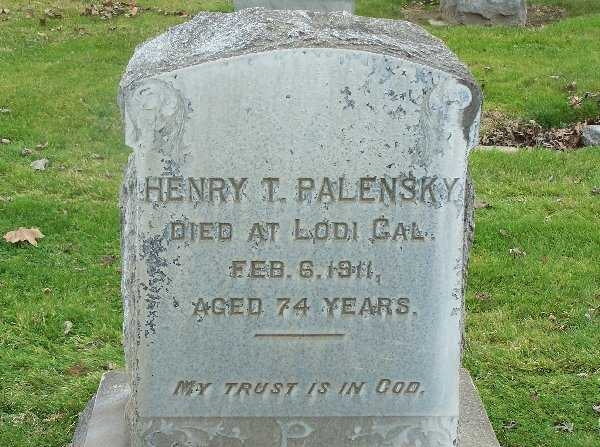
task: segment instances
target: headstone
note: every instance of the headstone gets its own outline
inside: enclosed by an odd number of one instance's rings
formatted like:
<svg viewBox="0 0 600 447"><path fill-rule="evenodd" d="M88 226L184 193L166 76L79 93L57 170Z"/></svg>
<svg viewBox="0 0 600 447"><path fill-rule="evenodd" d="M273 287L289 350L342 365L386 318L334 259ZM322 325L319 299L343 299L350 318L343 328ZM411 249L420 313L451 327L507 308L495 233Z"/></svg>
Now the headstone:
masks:
<svg viewBox="0 0 600 447"><path fill-rule="evenodd" d="M267 9L280 10L306 10L326 12L343 11L354 12L355 4L355 0L234 0L234 7L236 11L241 9L257 7L263 7Z"/></svg>
<svg viewBox="0 0 600 447"><path fill-rule="evenodd" d="M583 146L600 146L600 125L584 125L581 136Z"/></svg>
<svg viewBox="0 0 600 447"><path fill-rule="evenodd" d="M138 47L120 84L120 101L125 116L126 142L132 149L123 187L123 291L125 303L125 345L130 391L127 413L132 447L185 445L204 446L287 447L397 446L452 447L457 445L464 278L471 214L466 210L473 196L467 181L467 155L477 142L482 95L471 75L443 43L412 23L355 17L349 14L250 9L231 14L203 14Z"/></svg>
<svg viewBox="0 0 600 447"><path fill-rule="evenodd" d="M463 24L486 25L525 25L527 20L527 15L526 0L440 0L440 4L443 17L448 21Z"/></svg>

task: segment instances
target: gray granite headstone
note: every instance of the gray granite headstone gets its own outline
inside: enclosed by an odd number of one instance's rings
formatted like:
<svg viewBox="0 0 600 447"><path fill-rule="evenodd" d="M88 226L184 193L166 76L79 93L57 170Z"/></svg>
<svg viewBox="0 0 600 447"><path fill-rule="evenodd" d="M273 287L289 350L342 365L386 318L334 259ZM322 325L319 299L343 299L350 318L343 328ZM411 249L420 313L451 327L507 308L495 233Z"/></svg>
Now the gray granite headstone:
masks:
<svg viewBox="0 0 600 447"><path fill-rule="evenodd" d="M527 13L526 0L440 0L440 5L443 17L448 21L462 24L485 25L525 25L527 20Z"/></svg>
<svg viewBox="0 0 600 447"><path fill-rule="evenodd" d="M234 0L234 6L235 10L257 7L263 7L267 9L284 10L306 10L326 12L341 11L354 12L355 4L355 0Z"/></svg>
<svg viewBox="0 0 600 447"><path fill-rule="evenodd" d="M457 442L464 278L468 216L467 154L477 143L482 94L470 74L443 43L412 23L356 17L342 12L333 14L248 9L232 14L203 14L138 47L120 84L120 101L125 118L126 142L132 149L122 194L126 361L131 392L127 408L132 447L185 445L202 446L289 447L393 446L454 447Z"/></svg>

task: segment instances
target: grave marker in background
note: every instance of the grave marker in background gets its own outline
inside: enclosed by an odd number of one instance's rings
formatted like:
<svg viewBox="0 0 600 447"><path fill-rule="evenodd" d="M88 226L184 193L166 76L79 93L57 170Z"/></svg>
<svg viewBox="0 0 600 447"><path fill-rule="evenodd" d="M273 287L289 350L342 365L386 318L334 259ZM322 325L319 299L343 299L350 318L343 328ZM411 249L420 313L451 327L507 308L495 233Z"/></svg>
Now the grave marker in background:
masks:
<svg viewBox="0 0 600 447"><path fill-rule="evenodd" d="M527 15L526 0L440 0L440 5L443 17L448 21L463 24L486 25L525 25L527 20Z"/></svg>
<svg viewBox="0 0 600 447"><path fill-rule="evenodd" d="M341 11L354 12L355 4L355 0L234 0L234 6L236 11L241 9L257 7L263 7L267 9L280 10L308 10L326 12Z"/></svg>

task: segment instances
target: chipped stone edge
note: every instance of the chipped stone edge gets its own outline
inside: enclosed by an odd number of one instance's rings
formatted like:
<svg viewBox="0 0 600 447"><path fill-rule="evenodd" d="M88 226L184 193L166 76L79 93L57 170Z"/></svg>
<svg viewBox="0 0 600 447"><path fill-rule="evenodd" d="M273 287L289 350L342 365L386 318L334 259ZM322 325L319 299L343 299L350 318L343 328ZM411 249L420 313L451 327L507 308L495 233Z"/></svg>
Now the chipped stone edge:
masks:
<svg viewBox="0 0 600 447"><path fill-rule="evenodd" d="M262 8L250 8L231 13L200 13L188 22L171 28L166 32L138 46L126 69L119 86L119 104L123 112L126 92L135 84L149 77L215 60L250 54L277 50L311 48L329 48L359 50L394 57L443 71L456 78L471 91L473 100L470 107L465 110L464 123L478 123L477 114L481 111L482 93L470 71L443 42L419 26L409 22L356 16L346 12L320 13L322 12L269 10ZM465 126L465 135L473 148L477 142L473 140L473 126Z"/></svg>

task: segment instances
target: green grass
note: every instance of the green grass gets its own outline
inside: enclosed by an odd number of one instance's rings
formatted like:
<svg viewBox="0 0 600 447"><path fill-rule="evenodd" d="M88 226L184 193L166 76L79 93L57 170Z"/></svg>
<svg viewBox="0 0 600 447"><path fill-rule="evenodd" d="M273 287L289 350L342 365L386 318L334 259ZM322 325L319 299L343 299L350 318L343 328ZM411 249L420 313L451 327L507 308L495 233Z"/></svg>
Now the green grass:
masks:
<svg viewBox="0 0 600 447"><path fill-rule="evenodd" d="M8 20L0 22L0 108L11 108L11 113L0 113L0 136L13 142L0 147L0 234L20 226L38 226L46 236L37 247L0 245L0 446L33 447L61 447L69 441L79 412L96 389L101 373L112 361L122 366L118 191L127 151L122 142L121 123L116 103L116 85L136 44L186 19L147 11L134 18L101 19L78 15L85 2L23 2L0 0L0 6L11 9ZM597 342L600 315L589 310L600 307L600 197L590 192L600 185L600 148L569 153L526 151L515 154L476 152L470 159L479 197L492 205L477 212L477 231L469 279L466 364L472 371L503 447L592 447L600 445L600 420L591 407L600 402L600 348ZM579 93L600 90L600 13L599 1L556 0L574 17L539 29L464 27L430 29L447 41L484 84L486 106L552 126L594 116L600 112L592 101L576 111L565 104L569 95L563 85L576 80ZM226 1L139 1L138 4L171 10L231 10ZM362 0L357 11L364 15L400 17L400 3L389 0ZM39 23L40 14L48 7L63 8L64 18ZM28 163L43 156L53 161L47 171L34 173ZM574 433L558 433L553 425L565 421L574 423ZM516 259L508 252L513 247L528 253ZM35 18L27 18L23 6L35 9ZM24 146L35 150L32 156L19 155ZM64 321L72 321L73 329L64 335ZM511 420L518 422L514 429L502 428ZM48 141L48 149L35 149L36 144ZM107 256L117 256L116 262L106 263Z"/></svg>
<svg viewBox="0 0 600 447"><path fill-rule="evenodd" d="M597 69L600 65L600 13L568 19L540 28L517 29L506 27L469 27L439 28L430 30L444 40L469 66L483 87L487 109L496 109L528 120L534 119L544 126L561 126L600 114L600 95L593 100L585 101L581 108L575 109L569 105L568 99L572 94L565 87L572 82L576 82L578 95L583 96L585 92L600 92L600 77Z"/></svg>

